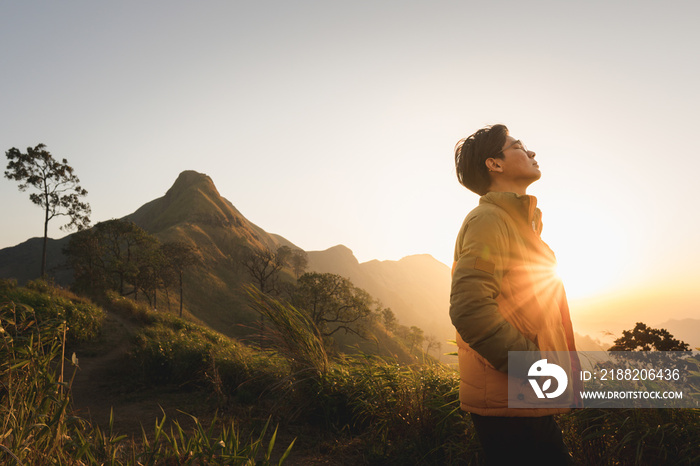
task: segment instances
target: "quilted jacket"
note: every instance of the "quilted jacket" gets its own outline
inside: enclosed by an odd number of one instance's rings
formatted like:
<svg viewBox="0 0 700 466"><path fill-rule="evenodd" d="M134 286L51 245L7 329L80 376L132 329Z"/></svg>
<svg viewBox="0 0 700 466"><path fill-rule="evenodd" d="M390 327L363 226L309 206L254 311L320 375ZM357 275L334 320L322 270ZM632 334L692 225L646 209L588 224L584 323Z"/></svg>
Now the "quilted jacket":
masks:
<svg viewBox="0 0 700 466"><path fill-rule="evenodd" d="M541 214L534 196L503 192L490 192L480 198L479 206L470 212L464 221L458 236L455 249L450 301L450 316L457 331L458 352L460 372L460 401L462 410L488 416L541 416L565 412L567 408L543 408L536 404L531 408L508 408L508 351L533 351L533 363L546 351L575 351L574 337L564 287L555 272L556 262L554 254L540 237L542 229Z"/></svg>

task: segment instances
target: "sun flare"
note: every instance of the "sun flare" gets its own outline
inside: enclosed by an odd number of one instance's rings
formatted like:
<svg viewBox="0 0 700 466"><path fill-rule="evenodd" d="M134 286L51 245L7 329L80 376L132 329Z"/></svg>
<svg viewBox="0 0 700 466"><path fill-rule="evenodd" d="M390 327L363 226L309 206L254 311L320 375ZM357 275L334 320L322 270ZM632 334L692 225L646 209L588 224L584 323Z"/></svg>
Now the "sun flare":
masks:
<svg viewBox="0 0 700 466"><path fill-rule="evenodd" d="M578 299L593 297L624 286L628 274L625 269L629 261L629 246L625 232L619 223L611 222L606 222L606 228L595 231L580 229L572 229L568 227L559 232L550 231L552 237L545 239L557 255L557 273L563 281L569 298Z"/></svg>

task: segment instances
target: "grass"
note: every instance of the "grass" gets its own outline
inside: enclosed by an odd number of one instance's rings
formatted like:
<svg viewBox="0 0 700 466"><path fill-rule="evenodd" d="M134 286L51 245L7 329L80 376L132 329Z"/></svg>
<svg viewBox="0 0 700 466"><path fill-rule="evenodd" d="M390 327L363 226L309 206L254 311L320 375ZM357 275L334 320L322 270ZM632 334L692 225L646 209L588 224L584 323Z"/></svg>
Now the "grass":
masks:
<svg viewBox="0 0 700 466"><path fill-rule="evenodd" d="M50 458L60 455L69 431L81 422L67 415L69 401L67 387L60 377L62 366L57 370L54 361L59 358L63 351L66 327L62 319L39 319L37 313L29 306L9 302L0 306L0 325L2 340L0 346L0 377L3 391L0 395L0 417L2 421L0 439L4 453L22 462L28 457L32 459L31 464L47 464Z"/></svg>
<svg viewBox="0 0 700 466"><path fill-rule="evenodd" d="M287 384L280 384L281 397L294 405L294 410L287 410L288 416L301 422L316 424L342 435L360 436L365 447L363 454L368 461L383 464L452 464L463 461L474 462L477 457L469 451L478 452L473 431L468 420L459 410L457 375L455 371L439 364L409 366L375 356L365 355L330 360L320 333L307 316L291 305L262 294L252 286L247 291L254 309L264 316L271 326L265 328L266 342L288 361L292 370Z"/></svg>
<svg viewBox="0 0 700 466"><path fill-rule="evenodd" d="M24 303L4 300L0 306L0 437L0 460L7 464L136 464L272 464L271 456L278 430L267 436L269 421L255 437L244 439L233 423L221 423L215 418L206 430L194 416L194 429L186 432L177 421L170 424L169 434L165 426L165 416L155 423L153 434L148 435L143 431L140 441L135 442L113 432L111 416L107 432L70 412L72 380L78 367L73 368L71 380L67 382L63 379L68 322L88 322L92 316L99 315L94 309L77 306L67 315L56 310L56 303L66 304L55 296L58 290L53 290L49 293L30 289L19 289L13 285L4 287L12 292L12 296L43 304L40 312ZM281 465L291 451L293 441L276 463ZM35 292L47 294L43 299L36 299Z"/></svg>
<svg viewBox="0 0 700 466"><path fill-rule="evenodd" d="M367 447L365 454L370 461L385 464L465 464L477 461L479 450L470 421L459 409L457 375L454 371L439 364L409 366L401 365L370 356L363 356L348 359L335 365L319 382L318 404L324 411L319 417L335 420L334 428L341 430L345 429L362 437Z"/></svg>
<svg viewBox="0 0 700 466"><path fill-rule="evenodd" d="M692 465L700 463L700 410L696 409L582 409L561 416L559 420L567 442L574 456L586 464L621 464L625 465L652 464Z"/></svg>
<svg viewBox="0 0 700 466"><path fill-rule="evenodd" d="M276 354L263 353L237 340L232 339L205 327L179 318L171 314L152 311L145 306L114 294L108 294L108 306L122 315L142 324L133 339L126 366L122 372L123 383L135 382L144 386L174 384L182 389L193 388L206 388L216 396L222 406L232 403L254 404L265 390L288 375L289 369L285 359Z"/></svg>
<svg viewBox="0 0 700 466"><path fill-rule="evenodd" d="M291 306L255 292L250 292L254 307L275 323L271 341L278 352L296 365L297 372L291 374L297 397L287 396L289 400L305 399L303 416L298 417L306 423L316 423L336 433L338 437L360 437L363 461L368 464L482 464L481 451L469 418L458 408L458 373L440 364L403 365L377 356L346 357L323 365L316 363L323 346L317 331ZM602 410L586 409L559 416L567 442L577 460L585 464L698 464L700 457L700 409L658 409Z"/></svg>
<svg viewBox="0 0 700 466"><path fill-rule="evenodd" d="M105 315L104 311L90 300L78 296L64 289L52 286L50 283L40 280L29 282L26 287L17 287L16 282L8 280L0 280L0 303L15 302L31 307L39 320L66 322L67 338L71 345L95 339L99 334Z"/></svg>
<svg viewBox="0 0 700 466"><path fill-rule="evenodd" d="M459 410L457 371L437 363L407 365L388 358L366 355L331 357L316 329L302 313L287 304L249 290L252 307L266 316L264 348L246 345L203 327L114 296L106 304L109 310L129 319L137 329L128 353L138 384L155 394L174 386L181 392L192 388L216 398L220 413L235 411L238 417L194 416L169 421L164 412L134 438L115 431L112 417L101 427L71 413L71 382L76 370L65 348L72 337L84 346L99 338L105 312L88 301L39 283L23 289L2 281L0 315L0 462L19 464L272 464L295 459L299 465L309 458L367 464L427 465L482 464L483 460L469 417ZM700 411L696 409L597 410L585 409L557 417L575 459L584 464L698 464L700 460ZM128 384L127 375L120 374L119 383ZM302 435L296 443L291 438Z"/></svg>

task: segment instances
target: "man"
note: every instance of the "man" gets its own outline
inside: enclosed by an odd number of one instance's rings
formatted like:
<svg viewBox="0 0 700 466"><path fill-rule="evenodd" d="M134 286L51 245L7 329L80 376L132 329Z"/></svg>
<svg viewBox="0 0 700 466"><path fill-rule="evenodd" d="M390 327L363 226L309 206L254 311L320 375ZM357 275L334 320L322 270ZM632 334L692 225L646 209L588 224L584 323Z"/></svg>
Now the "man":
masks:
<svg viewBox="0 0 700 466"><path fill-rule="evenodd" d="M481 129L458 143L455 152L456 173L461 184L481 196L478 206L467 215L456 241L452 279L450 315L457 332L460 373L460 403L463 410L470 412L488 464L571 464L572 460L553 415L569 411L565 408L534 407L517 409L508 407L508 351L533 351L533 362L545 351L575 351L573 332L563 286L555 273L556 260L553 253L540 237L542 229L541 212L536 206L536 198L526 194L527 188L542 176L533 151L528 150L522 142L511 136L505 125L494 125Z"/></svg>

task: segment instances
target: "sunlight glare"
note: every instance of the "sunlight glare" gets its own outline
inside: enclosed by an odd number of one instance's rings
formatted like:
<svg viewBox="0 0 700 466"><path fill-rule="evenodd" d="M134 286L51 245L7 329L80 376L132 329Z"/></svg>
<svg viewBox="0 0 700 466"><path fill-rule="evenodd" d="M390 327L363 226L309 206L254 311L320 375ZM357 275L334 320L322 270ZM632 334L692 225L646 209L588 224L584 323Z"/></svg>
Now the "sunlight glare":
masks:
<svg viewBox="0 0 700 466"><path fill-rule="evenodd" d="M596 296L625 285L626 272L625 267L629 262L629 251L625 233L620 223L611 219L603 223L607 227L595 230L566 228L558 233L554 231L551 239L547 240L557 255L557 273L563 281L569 299L578 299Z"/></svg>

